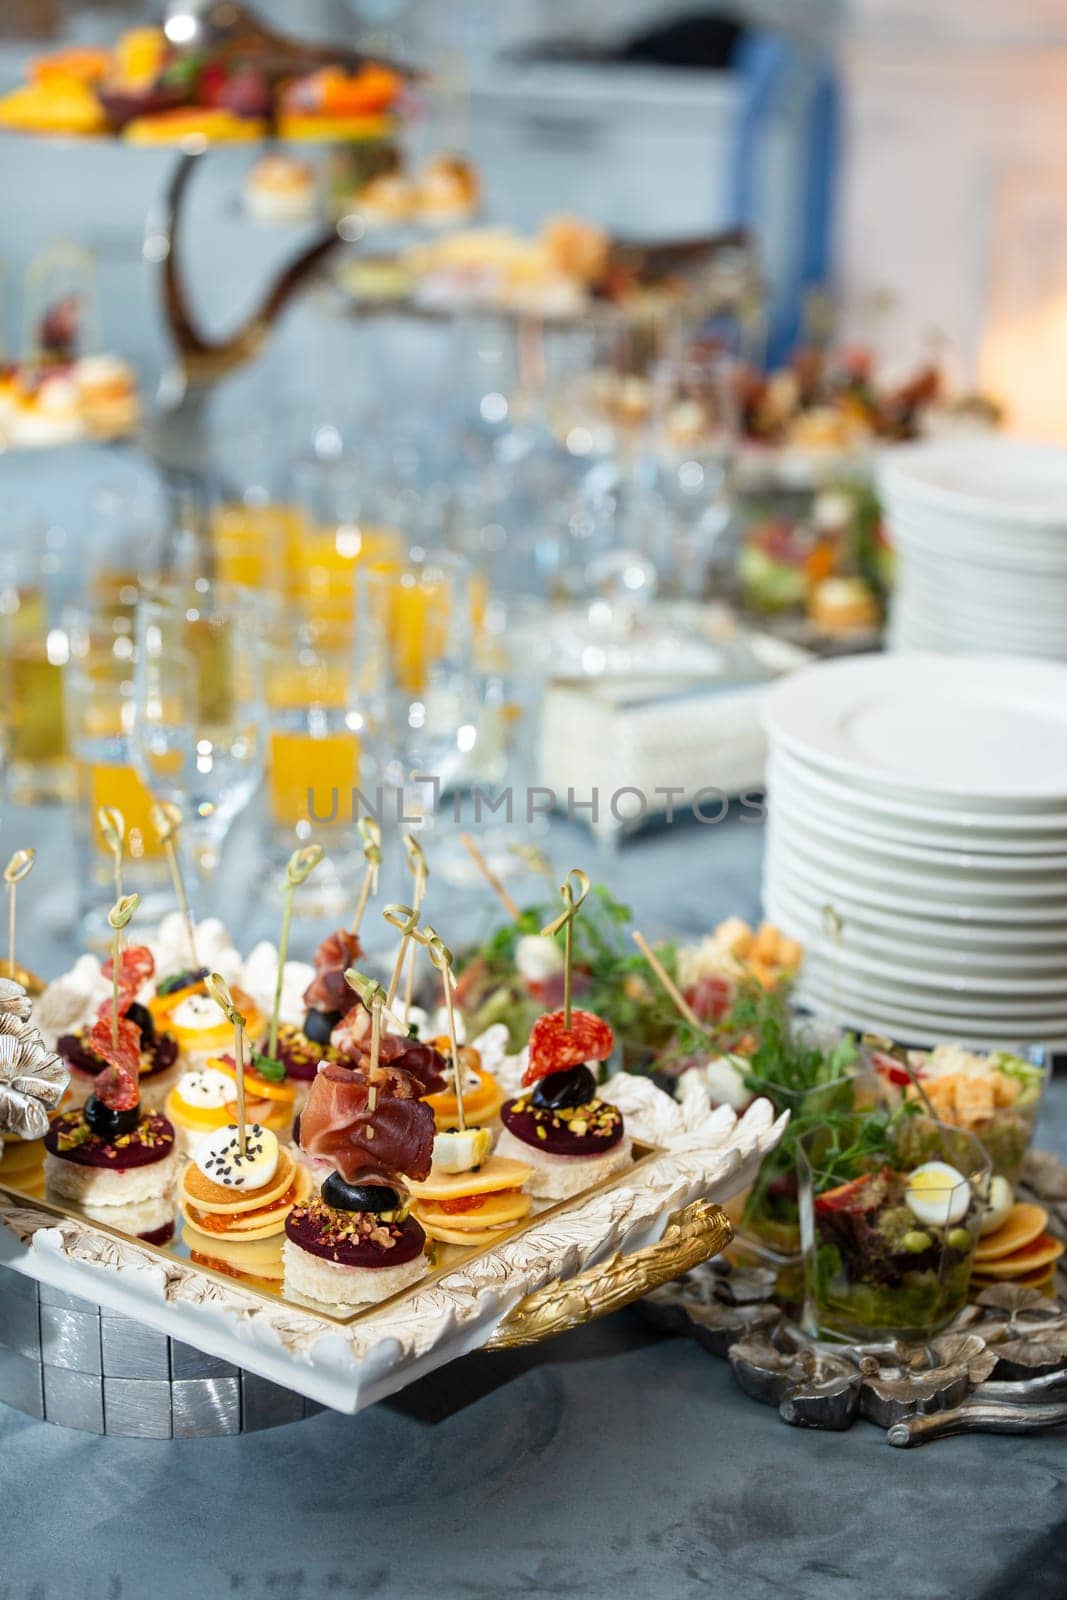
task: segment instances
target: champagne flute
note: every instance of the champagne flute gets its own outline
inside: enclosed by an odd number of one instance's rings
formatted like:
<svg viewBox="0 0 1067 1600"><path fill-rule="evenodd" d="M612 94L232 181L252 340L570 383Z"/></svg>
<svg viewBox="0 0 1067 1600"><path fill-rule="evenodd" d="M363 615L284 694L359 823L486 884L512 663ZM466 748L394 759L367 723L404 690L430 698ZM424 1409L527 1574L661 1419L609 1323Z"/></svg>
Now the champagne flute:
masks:
<svg viewBox="0 0 1067 1600"><path fill-rule="evenodd" d="M138 606L132 746L137 772L154 796L178 804L187 820L186 832L197 863L204 898L210 898L223 840L258 788L263 774L266 742L261 655L267 597L200 578L184 583L161 585L145 592Z"/></svg>
<svg viewBox="0 0 1067 1600"><path fill-rule="evenodd" d="M401 798L405 825L441 832L438 810L440 797L449 790L474 747L477 736L477 701L473 649L476 615L484 603L484 587L473 580L466 563L453 554L414 547L403 560L369 565L360 572L356 593L352 691L363 719L362 740L383 784L395 789Z"/></svg>

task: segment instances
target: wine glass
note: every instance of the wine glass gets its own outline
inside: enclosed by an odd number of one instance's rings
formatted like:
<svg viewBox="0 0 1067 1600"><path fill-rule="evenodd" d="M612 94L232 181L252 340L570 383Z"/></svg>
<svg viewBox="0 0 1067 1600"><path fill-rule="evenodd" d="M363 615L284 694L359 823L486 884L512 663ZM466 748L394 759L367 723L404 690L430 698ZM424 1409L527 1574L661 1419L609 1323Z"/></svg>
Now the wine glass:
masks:
<svg viewBox="0 0 1067 1600"><path fill-rule="evenodd" d="M205 897L210 897L222 843L235 819L248 804L262 779L266 745L262 663L263 623L268 597L200 578L188 582L162 585L146 591L138 605L132 751L139 775L155 797L175 802L182 810Z"/></svg>
<svg viewBox="0 0 1067 1600"><path fill-rule="evenodd" d="M363 720L362 739L382 784L398 792L398 817L406 826L432 830L440 837L439 801L456 780L477 739L477 701L472 650L476 612L484 603L484 586L473 579L466 562L453 554L414 547L403 559L371 564L361 570L357 581L352 690Z"/></svg>

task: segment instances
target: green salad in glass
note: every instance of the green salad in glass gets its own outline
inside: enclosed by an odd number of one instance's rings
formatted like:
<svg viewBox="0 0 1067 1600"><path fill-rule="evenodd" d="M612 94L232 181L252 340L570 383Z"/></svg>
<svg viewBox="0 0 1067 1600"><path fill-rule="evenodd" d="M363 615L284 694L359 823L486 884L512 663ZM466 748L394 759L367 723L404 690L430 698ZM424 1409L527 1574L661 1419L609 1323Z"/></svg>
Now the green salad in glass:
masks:
<svg viewBox="0 0 1067 1600"><path fill-rule="evenodd" d="M924 1339L951 1321L965 1303L991 1172L989 1157L975 1136L927 1117L910 1103L893 1110L882 1109L807 1127L797 1141L800 1222L803 1251L807 1322L812 1332L849 1339Z"/></svg>

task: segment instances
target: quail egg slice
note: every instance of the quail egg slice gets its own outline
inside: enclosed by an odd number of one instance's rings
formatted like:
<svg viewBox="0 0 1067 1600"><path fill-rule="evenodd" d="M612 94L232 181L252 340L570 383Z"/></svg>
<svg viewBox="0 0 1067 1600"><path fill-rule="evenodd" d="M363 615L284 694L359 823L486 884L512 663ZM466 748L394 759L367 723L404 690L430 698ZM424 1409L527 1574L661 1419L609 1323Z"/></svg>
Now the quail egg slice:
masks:
<svg viewBox="0 0 1067 1600"><path fill-rule="evenodd" d="M988 1193L983 1203L982 1214L979 1230L980 1235L984 1237L995 1232L1003 1225L1011 1211L1014 1203L1014 1196L1011 1184L1002 1176L994 1176L990 1182Z"/></svg>
<svg viewBox="0 0 1067 1600"><path fill-rule="evenodd" d="M955 1168L944 1161L929 1161L916 1168L909 1174L905 1195L905 1202L917 1220L928 1226L947 1227L960 1222L967 1213L971 1199L971 1191L967 1179Z"/></svg>

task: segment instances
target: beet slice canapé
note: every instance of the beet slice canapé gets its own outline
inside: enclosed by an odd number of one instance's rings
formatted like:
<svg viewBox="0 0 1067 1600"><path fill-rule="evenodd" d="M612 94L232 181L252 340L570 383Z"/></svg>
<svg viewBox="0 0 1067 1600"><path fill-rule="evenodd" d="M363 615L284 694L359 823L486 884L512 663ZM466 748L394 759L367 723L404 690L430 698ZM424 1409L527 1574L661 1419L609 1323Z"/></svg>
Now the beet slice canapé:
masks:
<svg viewBox="0 0 1067 1600"><path fill-rule="evenodd" d="M82 1142L60 1150L60 1138L85 1124L84 1112L78 1110L56 1116L44 1138L45 1149L52 1155L79 1165L107 1170L118 1171L147 1166L165 1159L173 1151L175 1134L171 1123L159 1113L146 1111L134 1131L110 1141L92 1133Z"/></svg>
<svg viewBox="0 0 1067 1600"><path fill-rule="evenodd" d="M298 1247L315 1256L345 1266L370 1269L402 1265L418 1257L424 1251L425 1233L414 1217L408 1217L403 1223L386 1225L395 1242L386 1250L368 1238L332 1237L322 1209L298 1205L290 1214L285 1223L286 1234Z"/></svg>
<svg viewBox="0 0 1067 1600"><path fill-rule="evenodd" d="M532 1107L528 1094L505 1103L501 1110L502 1123L515 1137L532 1149L555 1155L577 1157L593 1157L605 1153L621 1141L624 1131L624 1122L621 1112L603 1102L595 1102L603 1111L613 1112L606 1130L594 1133L574 1134L567 1123L554 1111ZM544 1137L539 1137L538 1128L544 1129Z"/></svg>

